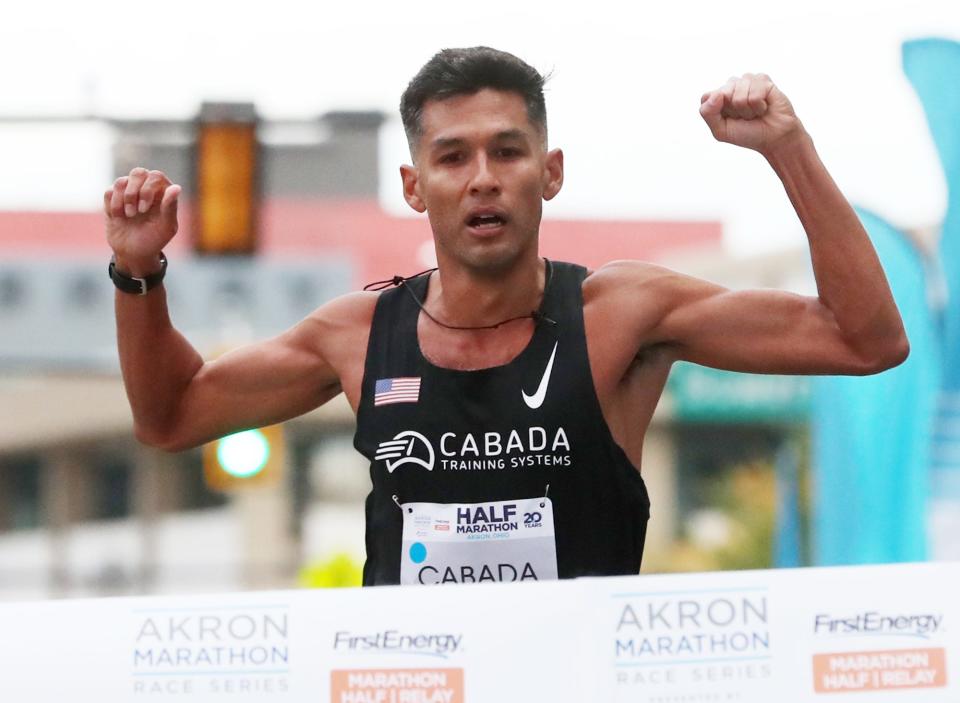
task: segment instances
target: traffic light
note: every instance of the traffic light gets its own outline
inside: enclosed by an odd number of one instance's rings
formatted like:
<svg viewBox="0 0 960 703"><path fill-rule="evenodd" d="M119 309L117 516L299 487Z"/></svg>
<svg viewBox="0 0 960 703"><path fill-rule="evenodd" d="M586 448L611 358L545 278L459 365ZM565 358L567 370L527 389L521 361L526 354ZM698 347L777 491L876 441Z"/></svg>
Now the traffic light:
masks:
<svg viewBox="0 0 960 703"><path fill-rule="evenodd" d="M203 446L204 481L211 490L225 492L240 488L273 484L283 476L285 463L285 444L282 424L253 429L232 434Z"/></svg>
<svg viewBox="0 0 960 703"><path fill-rule="evenodd" d="M195 252L205 255L250 255L255 253L258 239L257 220L259 146L257 138L257 118L253 104L246 103L204 103L199 114L195 166L197 200L194 242Z"/></svg>

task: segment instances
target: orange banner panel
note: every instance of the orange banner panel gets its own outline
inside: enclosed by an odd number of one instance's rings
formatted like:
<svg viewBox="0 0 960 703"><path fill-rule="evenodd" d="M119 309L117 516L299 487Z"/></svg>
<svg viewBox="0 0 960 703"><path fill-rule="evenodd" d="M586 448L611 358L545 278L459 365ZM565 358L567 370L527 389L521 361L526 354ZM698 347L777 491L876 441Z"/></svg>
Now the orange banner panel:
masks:
<svg viewBox="0 0 960 703"><path fill-rule="evenodd" d="M331 703L464 703L464 673L462 668L442 668L438 669L381 669L335 670L331 671Z"/></svg>
<svg viewBox="0 0 960 703"><path fill-rule="evenodd" d="M834 653L813 655L814 686L817 693L835 693L861 691L941 687L946 686L946 654L943 648L916 649Z"/></svg>

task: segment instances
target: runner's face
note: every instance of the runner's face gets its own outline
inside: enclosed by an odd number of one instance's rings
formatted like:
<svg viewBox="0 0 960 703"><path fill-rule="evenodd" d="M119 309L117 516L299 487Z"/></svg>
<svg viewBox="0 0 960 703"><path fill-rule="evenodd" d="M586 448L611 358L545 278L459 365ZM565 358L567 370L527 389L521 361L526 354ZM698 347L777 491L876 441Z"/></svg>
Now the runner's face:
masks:
<svg viewBox="0 0 960 703"><path fill-rule="evenodd" d="M428 213L441 263L452 260L473 269L496 270L507 268L525 252L533 251L535 257L543 201L554 197L562 184L562 154L559 150L545 151L541 131L529 121L523 97L516 93L484 89L476 93L425 103L422 118L423 131L416 156L416 165L401 167L406 200L416 211Z"/></svg>

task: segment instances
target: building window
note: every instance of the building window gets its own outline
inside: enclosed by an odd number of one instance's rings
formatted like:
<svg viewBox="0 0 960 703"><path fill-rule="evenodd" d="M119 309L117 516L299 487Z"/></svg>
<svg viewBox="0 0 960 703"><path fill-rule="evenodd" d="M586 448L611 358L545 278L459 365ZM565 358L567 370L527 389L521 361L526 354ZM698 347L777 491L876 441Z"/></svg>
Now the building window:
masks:
<svg viewBox="0 0 960 703"><path fill-rule="evenodd" d="M40 487L41 464L37 455L5 458L0 465L0 529L27 529L39 527L41 520Z"/></svg>

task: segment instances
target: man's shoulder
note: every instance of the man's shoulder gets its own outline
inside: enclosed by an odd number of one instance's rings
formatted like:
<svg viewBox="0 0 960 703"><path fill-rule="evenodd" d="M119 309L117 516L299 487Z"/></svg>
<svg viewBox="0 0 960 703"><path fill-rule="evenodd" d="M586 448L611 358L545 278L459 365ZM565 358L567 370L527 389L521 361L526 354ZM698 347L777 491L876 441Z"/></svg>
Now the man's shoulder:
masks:
<svg viewBox="0 0 960 703"><path fill-rule="evenodd" d="M343 331L351 329L369 329L380 293L373 291L358 291L339 296L320 306L308 316L308 320L314 325L326 331Z"/></svg>
<svg viewBox="0 0 960 703"><path fill-rule="evenodd" d="M610 298L617 299L624 295L633 296L639 291L650 292L655 288L662 291L680 274L664 266L641 260L615 260L602 265L595 269L589 269L583 283L584 302L605 300Z"/></svg>

